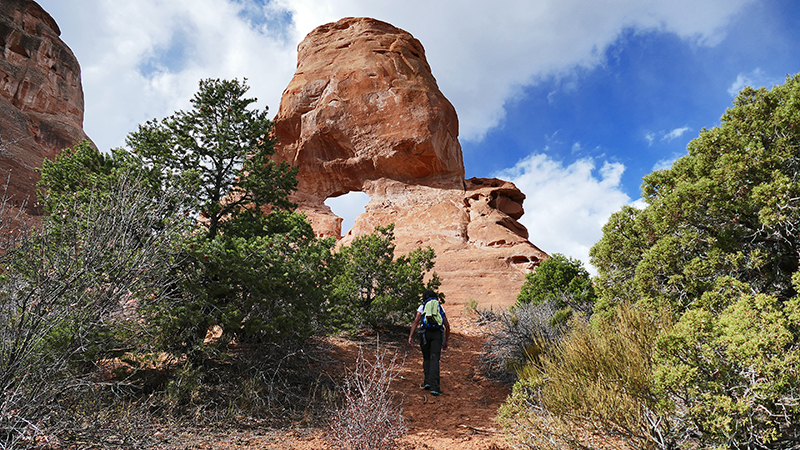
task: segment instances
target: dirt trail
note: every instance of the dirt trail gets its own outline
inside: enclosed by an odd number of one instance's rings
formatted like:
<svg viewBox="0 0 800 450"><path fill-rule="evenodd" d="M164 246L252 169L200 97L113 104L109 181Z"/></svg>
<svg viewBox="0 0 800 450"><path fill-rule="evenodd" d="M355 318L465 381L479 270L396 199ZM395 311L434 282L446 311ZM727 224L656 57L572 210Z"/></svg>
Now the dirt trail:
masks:
<svg viewBox="0 0 800 450"><path fill-rule="evenodd" d="M504 442L501 429L494 420L497 410L509 393L508 389L483 378L475 369L485 338L478 328L470 324L469 319L462 317L452 317L453 330L448 350L443 352L441 367L441 384L444 395L434 397L419 387L422 377L421 352L416 348L408 352L407 360L396 386L396 395L403 400L404 414L408 421L409 433L401 442L409 444L411 448L458 449L510 449Z"/></svg>
<svg viewBox="0 0 800 450"><path fill-rule="evenodd" d="M400 344L402 336L392 336L384 347L391 352L396 350L401 357L405 357L405 363L391 389L397 400L401 402L409 431L400 441L401 448L410 449L428 448L433 449L500 450L510 449L503 438L501 429L494 420L497 410L509 393L509 389L485 379L474 368L486 337L479 328L472 324L472 318L451 314L452 331L449 348L443 352L441 364L441 385L444 395L434 396L419 387L422 381L422 356L418 346L413 348ZM327 448L321 431L304 436L297 436L270 448L287 448L299 450L322 449ZM355 361L359 345L351 341L339 341L338 346L339 358L344 361ZM372 358L371 350L375 349L376 337L362 344L367 358Z"/></svg>
<svg viewBox="0 0 800 450"><path fill-rule="evenodd" d="M391 388L392 393L402 406L409 430L399 443L402 450L423 449L507 450L511 448L504 440L501 429L494 419L498 409L509 393L509 389L485 379L474 369L486 337L481 329L473 324L473 318L456 311L448 311L452 327L449 349L443 352L441 364L441 386L444 394L437 397L420 388L422 377L422 356L418 346L411 348L404 344L409 329L395 331L389 336L363 336L356 341L349 339L331 339L330 343L336 360L346 367L354 367L360 344L367 361L374 361L374 352L377 343L391 355L396 353L399 361L405 362ZM261 430L256 429L221 433L211 432L206 436L186 435L177 439L181 445L158 447L172 449L223 449L227 450L272 449L312 450L329 449L321 429ZM320 369L340 373L341 367L331 367ZM454 310L460 306L452 305Z"/></svg>

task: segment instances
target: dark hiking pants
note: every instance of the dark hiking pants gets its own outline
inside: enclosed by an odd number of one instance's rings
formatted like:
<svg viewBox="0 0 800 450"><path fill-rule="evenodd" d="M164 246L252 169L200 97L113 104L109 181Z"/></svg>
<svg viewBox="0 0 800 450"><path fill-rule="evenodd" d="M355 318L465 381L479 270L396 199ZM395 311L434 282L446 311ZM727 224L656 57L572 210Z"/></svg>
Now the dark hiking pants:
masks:
<svg viewBox="0 0 800 450"><path fill-rule="evenodd" d="M441 391L440 386L440 360L443 341L443 332L440 330L426 330L421 338L421 347L423 358L424 384L430 385L432 391Z"/></svg>

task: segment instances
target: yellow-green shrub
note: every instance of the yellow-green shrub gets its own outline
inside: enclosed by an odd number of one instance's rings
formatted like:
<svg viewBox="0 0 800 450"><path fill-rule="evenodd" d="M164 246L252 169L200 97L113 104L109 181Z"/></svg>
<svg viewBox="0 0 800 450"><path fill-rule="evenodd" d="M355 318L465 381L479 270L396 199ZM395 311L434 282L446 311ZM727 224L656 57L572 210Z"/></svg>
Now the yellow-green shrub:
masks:
<svg viewBox="0 0 800 450"><path fill-rule="evenodd" d="M668 445L671 438L669 424L663 417L663 404L656 395L652 371L656 337L661 330L668 328L669 318L638 308L621 305L610 320L598 320L594 325L583 319L573 320L569 331L559 346L541 357L541 365L527 365L509 398L500 410L499 419L509 435L525 447L533 448L593 447L598 439L608 439L607 446L617 441L623 447L629 445L638 448L662 448Z"/></svg>

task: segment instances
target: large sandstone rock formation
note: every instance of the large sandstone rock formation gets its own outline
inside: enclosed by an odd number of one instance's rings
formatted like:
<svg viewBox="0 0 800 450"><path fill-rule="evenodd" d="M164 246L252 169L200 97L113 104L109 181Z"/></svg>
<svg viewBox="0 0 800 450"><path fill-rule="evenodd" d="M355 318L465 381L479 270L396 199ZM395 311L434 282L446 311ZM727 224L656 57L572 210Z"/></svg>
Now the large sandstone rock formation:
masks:
<svg viewBox="0 0 800 450"><path fill-rule="evenodd" d="M79 63L73 53L59 37L61 31L51 16L32 0L1 0L0 6L0 124L0 179L4 180L10 169L10 193L17 203L29 198L29 212L38 213L35 202L35 185L39 178L34 169L40 167L44 158L52 158L66 147L70 147L87 138L82 129L84 105Z"/></svg>
<svg viewBox="0 0 800 450"><path fill-rule="evenodd" d="M274 159L288 161L299 167L298 190L293 199L309 217L318 235L341 237L341 220L324 203L325 199L358 190L370 195L370 201L343 242L348 242L355 236L372 232L375 226L395 223L397 251L403 254L419 246L431 246L436 252L436 267L449 301L457 304L474 298L484 305L508 305L514 301L527 272L548 256L527 240L527 230L517 220L522 216L524 195L512 183L494 179L465 179L455 109L439 90L419 41L408 33L389 24L369 18L348 18L314 29L298 47L298 70L283 94L273 133L279 138Z"/></svg>

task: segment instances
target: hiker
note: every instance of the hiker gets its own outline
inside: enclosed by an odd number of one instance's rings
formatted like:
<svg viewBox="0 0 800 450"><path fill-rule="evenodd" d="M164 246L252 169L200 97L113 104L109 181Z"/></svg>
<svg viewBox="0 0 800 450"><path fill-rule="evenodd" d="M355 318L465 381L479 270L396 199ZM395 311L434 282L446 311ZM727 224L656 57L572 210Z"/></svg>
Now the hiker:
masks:
<svg viewBox="0 0 800 450"><path fill-rule="evenodd" d="M412 325L408 340L408 346L413 347L413 336L420 325L420 344L423 356L423 364L424 380L421 386L423 389L430 390L432 395L439 395L443 394L440 384L440 360L441 352L447 349L450 332L450 326L442 306L443 300L439 300L437 294L428 289L423 295L423 301L417 310L416 316Z"/></svg>

